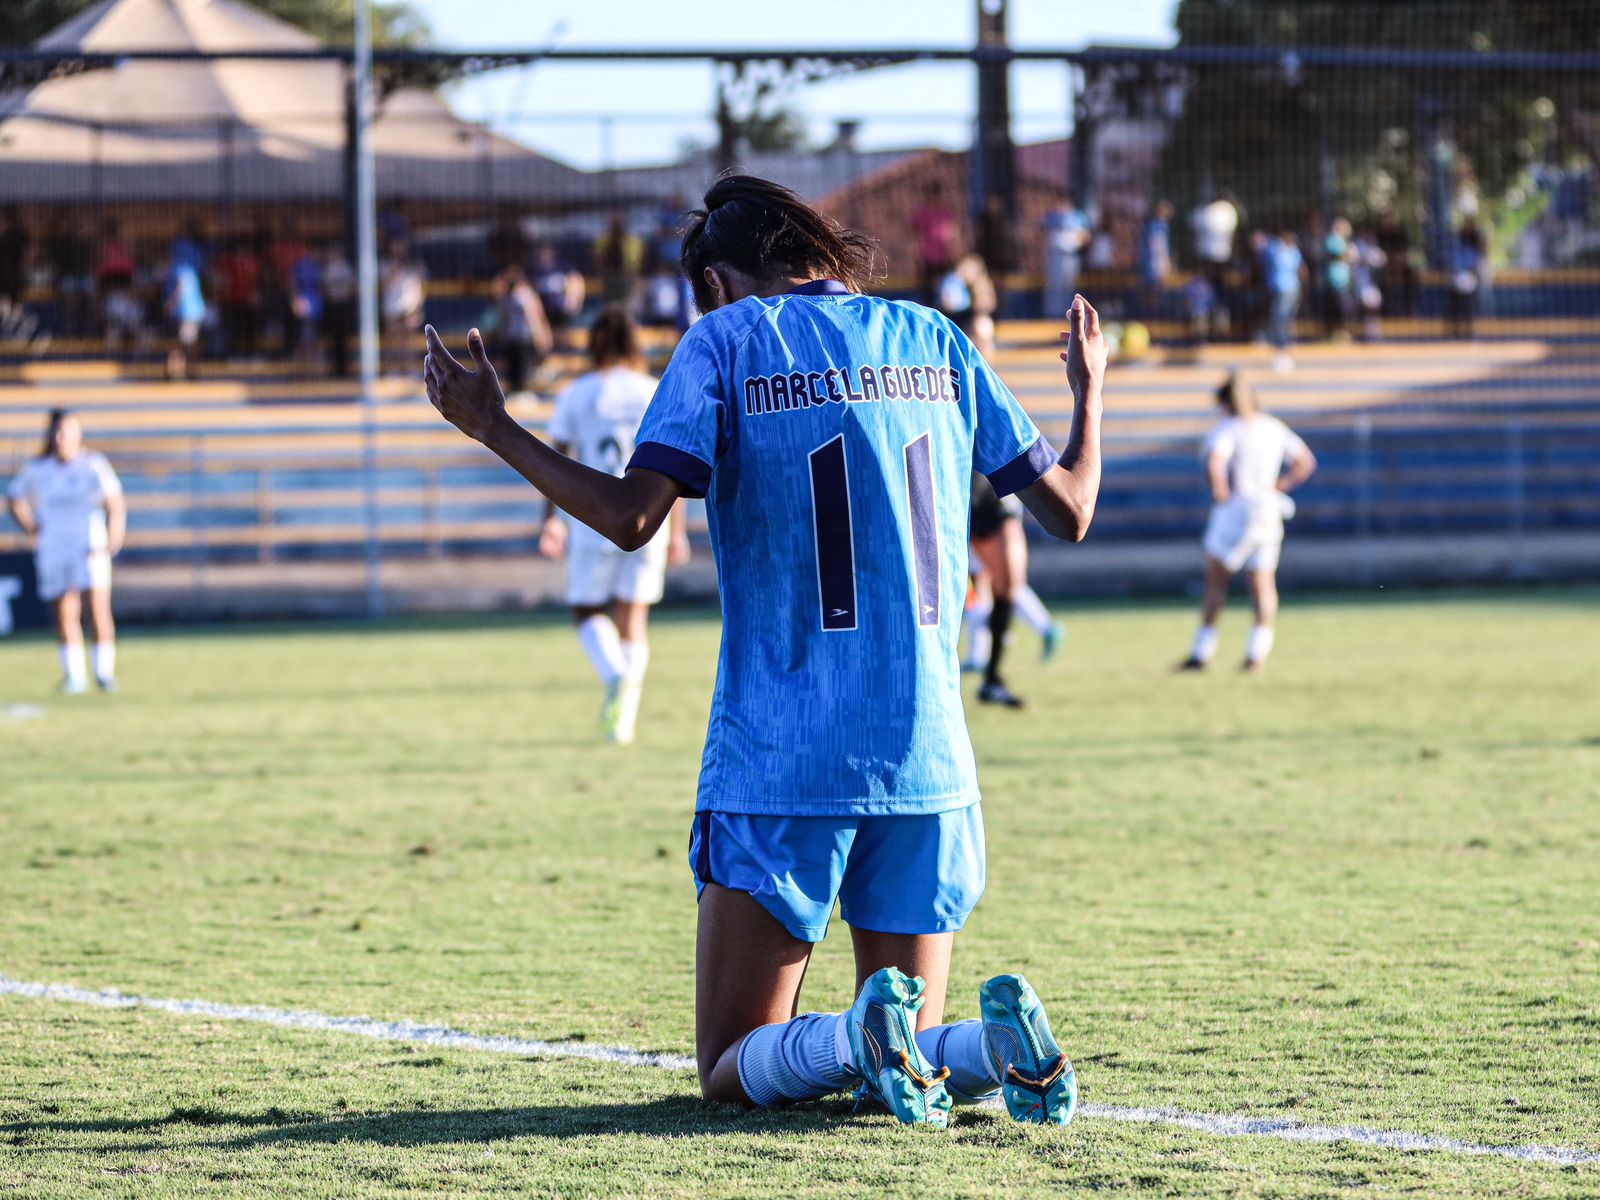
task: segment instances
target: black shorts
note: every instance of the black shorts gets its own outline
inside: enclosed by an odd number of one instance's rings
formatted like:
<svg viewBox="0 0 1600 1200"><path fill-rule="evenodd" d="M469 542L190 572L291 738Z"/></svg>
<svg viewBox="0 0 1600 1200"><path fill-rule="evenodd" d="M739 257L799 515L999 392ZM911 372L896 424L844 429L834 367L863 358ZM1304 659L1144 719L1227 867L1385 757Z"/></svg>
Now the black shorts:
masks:
<svg viewBox="0 0 1600 1200"><path fill-rule="evenodd" d="M985 476L975 473L973 477L970 537L974 539L984 539L998 535L1007 519L1021 519L1022 506L1015 496L999 497Z"/></svg>

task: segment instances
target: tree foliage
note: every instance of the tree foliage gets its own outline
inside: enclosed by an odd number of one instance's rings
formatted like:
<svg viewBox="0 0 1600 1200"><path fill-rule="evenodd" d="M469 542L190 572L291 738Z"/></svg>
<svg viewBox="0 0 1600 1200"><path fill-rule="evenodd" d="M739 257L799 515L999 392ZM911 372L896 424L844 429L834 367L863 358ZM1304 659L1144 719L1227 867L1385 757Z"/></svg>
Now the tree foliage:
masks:
<svg viewBox="0 0 1600 1200"><path fill-rule="evenodd" d="M1212 189L1231 190L1257 220L1294 220L1327 203L1358 216L1384 211L1415 212L1426 200L1431 154L1449 158L1445 168L1457 181L1471 178L1487 201L1513 193L1531 163L1592 166L1600 159L1600 79L1590 75L1485 69L1308 67L1286 52L1313 47L1475 52L1575 52L1600 50L1600 2L1586 0L1181 0L1176 17L1180 46L1281 47L1286 56L1268 67L1200 67L1165 154L1163 186L1177 199L1193 202Z"/></svg>

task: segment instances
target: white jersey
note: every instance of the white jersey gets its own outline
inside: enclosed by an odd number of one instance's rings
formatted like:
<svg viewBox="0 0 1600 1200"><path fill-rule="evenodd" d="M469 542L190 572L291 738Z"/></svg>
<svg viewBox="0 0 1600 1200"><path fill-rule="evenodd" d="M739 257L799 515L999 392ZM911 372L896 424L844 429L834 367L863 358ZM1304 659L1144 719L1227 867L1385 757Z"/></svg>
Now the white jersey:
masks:
<svg viewBox="0 0 1600 1200"><path fill-rule="evenodd" d="M648 374L623 366L615 366L581 375L558 396L546 433L551 441L567 444L573 457L585 465L621 478L631 457L642 419L655 391L657 380ZM603 536L575 521L571 533L572 543L596 542L611 545ZM658 538L667 537L668 523L663 522Z"/></svg>
<svg viewBox="0 0 1600 1200"><path fill-rule="evenodd" d="M106 501L122 494L121 483L104 456L87 450L66 463L53 456L31 459L9 484L8 495L14 500L25 500L34 511L39 527L37 549L38 557L84 555L101 552L107 548Z"/></svg>
<svg viewBox="0 0 1600 1200"><path fill-rule="evenodd" d="M1307 452L1306 444L1279 419L1267 414L1259 413L1248 417L1229 417L1215 427L1205 441L1201 457L1207 460L1218 454L1227 457L1232 505L1248 509L1254 521L1281 522L1281 511L1277 485L1284 466Z"/></svg>

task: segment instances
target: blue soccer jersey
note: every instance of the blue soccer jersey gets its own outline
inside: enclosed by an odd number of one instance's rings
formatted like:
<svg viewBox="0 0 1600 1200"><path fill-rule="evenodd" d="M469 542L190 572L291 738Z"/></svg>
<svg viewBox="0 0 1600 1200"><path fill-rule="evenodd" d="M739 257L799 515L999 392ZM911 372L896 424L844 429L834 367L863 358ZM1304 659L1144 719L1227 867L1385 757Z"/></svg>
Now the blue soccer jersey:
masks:
<svg viewBox="0 0 1600 1200"><path fill-rule="evenodd" d="M682 339L646 412L631 465L667 474L691 496L705 496L725 620L697 805L701 811L812 816L938 813L979 800L974 758L964 719L957 644L967 578L970 475L977 468L1003 496L1034 483L1058 457L1023 409L966 337L943 316L922 306L853 294L836 282L818 281L776 297L749 298L706 315Z"/></svg>

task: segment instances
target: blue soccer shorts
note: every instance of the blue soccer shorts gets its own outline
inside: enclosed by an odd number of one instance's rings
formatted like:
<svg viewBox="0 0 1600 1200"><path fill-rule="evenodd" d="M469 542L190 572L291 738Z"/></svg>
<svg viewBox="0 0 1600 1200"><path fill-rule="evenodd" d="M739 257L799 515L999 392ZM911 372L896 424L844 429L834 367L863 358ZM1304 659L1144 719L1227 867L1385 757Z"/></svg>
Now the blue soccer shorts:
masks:
<svg viewBox="0 0 1600 1200"><path fill-rule="evenodd" d="M899 934L930 934L960 930L977 903L986 884L985 838L980 804L937 814L848 817L798 817L696 812L688 855L699 895L708 882L751 895L797 939L817 943L825 937L836 900L845 923L866 930Z"/></svg>

